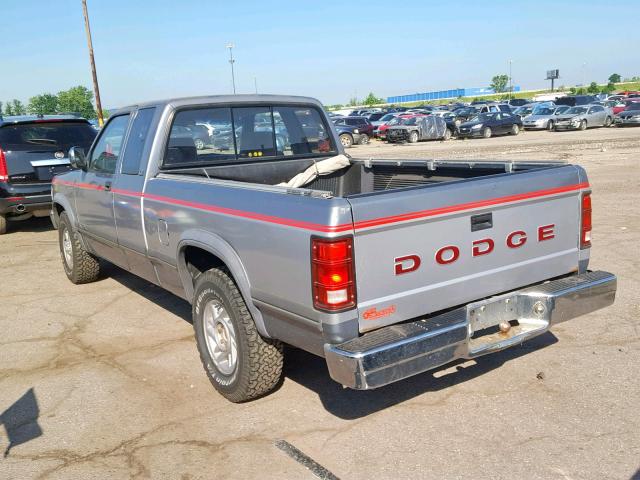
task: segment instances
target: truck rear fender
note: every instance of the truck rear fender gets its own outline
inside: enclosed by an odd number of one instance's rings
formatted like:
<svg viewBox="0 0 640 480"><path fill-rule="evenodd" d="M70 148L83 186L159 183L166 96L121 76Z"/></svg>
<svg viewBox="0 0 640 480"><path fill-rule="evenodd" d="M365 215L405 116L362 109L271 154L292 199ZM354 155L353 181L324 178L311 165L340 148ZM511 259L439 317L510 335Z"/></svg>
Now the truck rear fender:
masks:
<svg viewBox="0 0 640 480"><path fill-rule="evenodd" d="M194 279L188 268L185 254L188 247L195 247L205 251L217 258L220 265L224 265L229 271L237 285L261 335L269 337L262 315L253 302L250 292L250 283L245 269L239 256L229 243L216 234L201 230L189 230L184 232L178 244L178 271L187 299L191 300L194 295Z"/></svg>

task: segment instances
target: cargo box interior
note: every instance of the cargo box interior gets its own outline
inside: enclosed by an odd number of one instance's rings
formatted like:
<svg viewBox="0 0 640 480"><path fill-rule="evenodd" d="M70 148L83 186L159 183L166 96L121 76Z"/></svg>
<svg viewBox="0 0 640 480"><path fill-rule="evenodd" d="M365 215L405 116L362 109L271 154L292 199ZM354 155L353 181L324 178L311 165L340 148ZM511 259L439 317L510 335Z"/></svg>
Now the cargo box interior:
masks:
<svg viewBox="0 0 640 480"><path fill-rule="evenodd" d="M488 161L467 162L457 161L393 160L367 160L351 159L351 165L336 172L318 177L301 188L312 190L331 192L333 196L346 197L424 185L443 183L492 175L563 165L562 163L519 163ZM314 164L312 159L296 159L294 160L280 160L255 163L163 170L163 173L168 173L204 176L211 178L269 185L275 185L288 181Z"/></svg>

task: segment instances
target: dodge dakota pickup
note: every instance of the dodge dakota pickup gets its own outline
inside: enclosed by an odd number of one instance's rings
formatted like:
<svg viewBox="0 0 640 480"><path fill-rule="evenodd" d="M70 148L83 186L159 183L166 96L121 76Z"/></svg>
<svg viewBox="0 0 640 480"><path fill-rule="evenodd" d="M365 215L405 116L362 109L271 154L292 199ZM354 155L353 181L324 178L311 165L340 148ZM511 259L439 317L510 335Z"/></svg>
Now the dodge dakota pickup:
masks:
<svg viewBox="0 0 640 480"><path fill-rule="evenodd" d="M518 163L499 161L361 160L348 157L320 103L312 98L263 95L236 95L177 99L136 105L114 112L88 151L73 147L68 154L74 170L54 177L52 220L57 227L63 268L71 282L78 284L97 280L103 258L191 302L196 344L205 370L214 387L231 402L246 401L271 391L281 378L285 343L325 357L331 378L352 389L376 388L454 361L499 351L546 332L553 325L613 304L617 278L608 272L588 270L591 241L591 190L584 168L564 163ZM190 133L197 124L212 126L212 139L199 149Z"/></svg>

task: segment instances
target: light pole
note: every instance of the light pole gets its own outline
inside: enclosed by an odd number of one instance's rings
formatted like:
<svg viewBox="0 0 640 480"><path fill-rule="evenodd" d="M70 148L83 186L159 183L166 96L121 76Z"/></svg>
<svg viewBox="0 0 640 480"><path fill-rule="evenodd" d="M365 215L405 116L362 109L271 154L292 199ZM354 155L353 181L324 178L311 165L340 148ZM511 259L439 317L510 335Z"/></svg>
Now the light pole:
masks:
<svg viewBox="0 0 640 480"><path fill-rule="evenodd" d="M234 71L234 66L235 60L233 59L233 55L232 51L234 47L234 43L230 43L225 46L229 49L230 57L229 61L231 68L232 83L233 89L233 94L236 94L235 78Z"/></svg>
<svg viewBox="0 0 640 480"><path fill-rule="evenodd" d="M97 115L99 126L102 127L104 123L101 102L96 71L93 48L88 14L86 0L82 0L83 13L87 38L91 69L94 91L96 102Z"/></svg>
<svg viewBox="0 0 640 480"><path fill-rule="evenodd" d="M582 67L582 86L585 87L586 85L586 67L587 63L585 62L583 62Z"/></svg>
<svg viewBox="0 0 640 480"><path fill-rule="evenodd" d="M509 98L511 101L512 97L513 90L512 81L512 61L510 58L509 63Z"/></svg>
<svg viewBox="0 0 640 480"><path fill-rule="evenodd" d="M258 94L257 81L257 77L254 76L254 82L255 94Z"/></svg>

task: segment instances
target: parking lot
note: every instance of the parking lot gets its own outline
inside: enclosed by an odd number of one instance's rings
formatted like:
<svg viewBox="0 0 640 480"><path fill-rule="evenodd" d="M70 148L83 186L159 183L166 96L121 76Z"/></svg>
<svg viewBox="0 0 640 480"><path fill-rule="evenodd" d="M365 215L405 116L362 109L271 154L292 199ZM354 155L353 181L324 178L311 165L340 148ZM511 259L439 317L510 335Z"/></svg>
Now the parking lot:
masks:
<svg viewBox="0 0 640 480"><path fill-rule="evenodd" d="M100 281L77 287L68 282L61 266L57 235L45 217L14 226L2 240L0 279L3 285L0 319L0 412L13 409L2 416L0 478L100 479L143 478L199 479L222 478L314 478L313 474L274 445L281 440L287 441L341 479L433 478L502 479L627 479L640 477L640 383L637 376L640 369L640 257L636 251L640 238L640 128L604 128L578 132L527 132L514 137L391 145L376 141L348 150L353 157L449 159L562 160L586 167L593 190L593 246L590 266L618 274L618 294L614 306L568 322L520 347L423 374L378 390L359 392L344 389L329 378L324 360L295 349L286 350L284 383L272 395L244 404L231 404L215 392L203 372L194 342L189 304L112 265Z"/></svg>

